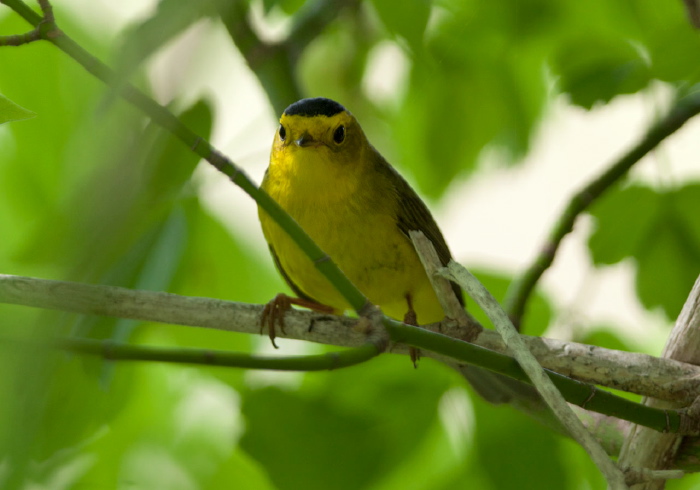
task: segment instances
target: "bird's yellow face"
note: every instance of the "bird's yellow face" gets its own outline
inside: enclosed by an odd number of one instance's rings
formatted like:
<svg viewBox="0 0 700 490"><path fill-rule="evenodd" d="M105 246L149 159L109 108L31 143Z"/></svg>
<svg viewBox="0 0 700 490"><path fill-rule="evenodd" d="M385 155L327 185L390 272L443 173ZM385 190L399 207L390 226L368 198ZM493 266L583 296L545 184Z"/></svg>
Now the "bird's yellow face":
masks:
<svg viewBox="0 0 700 490"><path fill-rule="evenodd" d="M283 114L275 138L273 152L303 153L317 152L335 160L345 159L361 146L364 138L362 131L354 117L349 112L344 111L329 117L324 115L307 116Z"/></svg>
<svg viewBox="0 0 700 490"><path fill-rule="evenodd" d="M321 115L293 115L283 114L280 120L280 125L274 139L270 165L272 171L283 173L287 179L293 179L296 185L300 185L316 192L329 186L336 187L335 192L339 190L336 185L343 184L353 188L361 176L363 165L363 152L368 143L360 126L351 114L344 110L331 116Z"/></svg>

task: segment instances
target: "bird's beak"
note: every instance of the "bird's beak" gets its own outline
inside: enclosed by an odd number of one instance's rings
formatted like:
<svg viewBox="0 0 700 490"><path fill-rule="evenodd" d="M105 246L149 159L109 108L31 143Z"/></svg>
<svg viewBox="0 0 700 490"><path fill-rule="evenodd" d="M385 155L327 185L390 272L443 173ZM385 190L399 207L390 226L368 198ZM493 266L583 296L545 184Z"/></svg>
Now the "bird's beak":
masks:
<svg viewBox="0 0 700 490"><path fill-rule="evenodd" d="M300 147L317 146L321 146L321 143L315 140L309 133L305 131L299 138L295 140L296 145Z"/></svg>

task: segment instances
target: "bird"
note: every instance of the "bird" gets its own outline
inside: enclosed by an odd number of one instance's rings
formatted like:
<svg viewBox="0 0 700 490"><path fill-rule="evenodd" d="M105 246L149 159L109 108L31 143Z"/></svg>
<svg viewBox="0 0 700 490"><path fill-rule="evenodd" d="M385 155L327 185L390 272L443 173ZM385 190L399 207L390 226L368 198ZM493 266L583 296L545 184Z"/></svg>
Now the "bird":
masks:
<svg viewBox="0 0 700 490"><path fill-rule="evenodd" d="M409 237L409 231L421 231L432 243L442 264L446 266L452 257L447 244L429 209L410 185L369 141L356 118L342 104L327 98L318 97L303 99L293 103L284 110L273 140L269 164L260 187L279 204L334 261L351 282L386 315L412 325L423 325L444 320L444 312ZM258 213L263 233L276 267L297 297L279 294L265 307L261 321L261 330L267 324L273 345L276 322L284 329L284 312L293 304L328 313L341 314L351 306L287 234L259 205ZM536 392L518 381L473 366L460 364L455 366L483 398L493 403L505 403L521 397L537 397ZM450 284L461 306L465 305L462 289L455 283ZM419 351L411 350L411 356L416 366Z"/></svg>
<svg viewBox="0 0 700 490"><path fill-rule="evenodd" d="M409 237L409 230L421 230L433 244L443 265L449 262L451 255L443 235L428 208L409 184L369 141L356 118L341 104L330 99L319 97L299 100L285 109L274 137L269 164L261 188L295 219L321 249L327 253L356 287L388 316L415 325L437 322L445 318L441 306ZM277 268L297 297L283 300L328 312L341 313L351 306L318 270L305 254L262 208L258 207L262 230ZM454 292L463 306L462 290L452 282Z"/></svg>

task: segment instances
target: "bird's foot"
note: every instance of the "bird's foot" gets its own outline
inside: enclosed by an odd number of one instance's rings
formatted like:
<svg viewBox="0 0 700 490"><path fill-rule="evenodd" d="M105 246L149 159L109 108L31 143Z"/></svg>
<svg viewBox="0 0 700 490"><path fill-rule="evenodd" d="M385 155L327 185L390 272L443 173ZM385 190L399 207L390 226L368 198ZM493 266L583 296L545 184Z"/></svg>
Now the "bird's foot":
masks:
<svg viewBox="0 0 700 490"><path fill-rule="evenodd" d="M262 334L266 325L268 328L268 334L273 347L278 348L275 342L277 325L281 332L285 335L285 325L284 316L293 304L307 308L322 313L334 313L334 308L307 299L291 297L285 294L281 293L267 303L263 309L260 322L260 333Z"/></svg>

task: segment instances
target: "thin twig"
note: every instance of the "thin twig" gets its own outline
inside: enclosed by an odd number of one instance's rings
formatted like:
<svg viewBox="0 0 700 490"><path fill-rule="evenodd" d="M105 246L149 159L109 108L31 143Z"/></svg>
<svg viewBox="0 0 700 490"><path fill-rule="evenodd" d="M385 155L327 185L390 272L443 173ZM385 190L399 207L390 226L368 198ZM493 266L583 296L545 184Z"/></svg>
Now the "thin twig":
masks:
<svg viewBox="0 0 700 490"><path fill-rule="evenodd" d="M417 253L446 316L442 323L457 323L449 329L453 332L456 330L467 334L457 337L468 342L473 342L484 330L483 326L467 312L455 293L452 283L437 272L444 267L432 243L422 231L412 230L409 234ZM512 379L468 364L456 366L459 371L482 397L495 404L508 403L512 405L526 403L540 412L543 418L542 422L561 430L559 422L552 413L534 388Z"/></svg>
<svg viewBox="0 0 700 490"><path fill-rule="evenodd" d="M408 233L410 237L436 294L446 317L456 320L459 325L468 328L474 324L464 308L459 302L449 281L436 273L440 265L439 258L434 247L424 233L415 230ZM478 332L475 332L471 337L475 337Z"/></svg>
<svg viewBox="0 0 700 490"><path fill-rule="evenodd" d="M35 41L42 40L41 34L38 28L32 30L22 34L11 35L5 36L0 36L0 46L19 46L23 45L28 44Z"/></svg>
<svg viewBox="0 0 700 490"><path fill-rule="evenodd" d="M353 366L367 361L380 354L382 350L372 343L367 343L361 346L341 351L309 356L261 356L245 353L206 349L155 347L89 339L63 338L50 341L17 341L18 346L28 349L54 347L71 352L99 356L110 361L150 361L171 363L285 371L301 371L306 372L338 369ZM3 339L6 346L8 339Z"/></svg>
<svg viewBox="0 0 700 490"><path fill-rule="evenodd" d="M39 0L39 4L43 14L39 23L32 30L22 34L5 36L0 36L0 46L18 46L45 39L45 33L56 28L52 5L46 0ZM0 3L7 3L3 0L0 0Z"/></svg>
<svg viewBox="0 0 700 490"><path fill-rule="evenodd" d="M610 489L627 489L624 475L608 456L600 445L586 429L567 403L550 378L527 348L506 314L495 299L469 271L452 260L445 270L444 276L458 283L478 304L482 308L503 338L512 353L546 402L572 436L585 449L606 479Z"/></svg>

